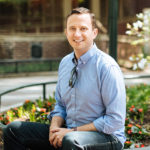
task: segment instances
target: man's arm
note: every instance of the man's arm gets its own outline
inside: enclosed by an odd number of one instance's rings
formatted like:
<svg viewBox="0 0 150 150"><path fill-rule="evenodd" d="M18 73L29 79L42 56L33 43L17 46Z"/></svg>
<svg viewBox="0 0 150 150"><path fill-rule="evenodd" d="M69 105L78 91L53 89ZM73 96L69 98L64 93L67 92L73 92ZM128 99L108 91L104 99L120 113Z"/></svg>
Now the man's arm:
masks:
<svg viewBox="0 0 150 150"><path fill-rule="evenodd" d="M64 123L64 119L62 117L58 116L54 116L51 121L50 129L62 127L62 126Z"/></svg>
<svg viewBox="0 0 150 150"><path fill-rule="evenodd" d="M49 140L52 145L53 145L54 141L56 137L55 134L57 131L58 128L59 130L60 126L61 128L64 123L64 119L62 117L58 116L54 116L51 121L51 124L49 130Z"/></svg>
<svg viewBox="0 0 150 150"><path fill-rule="evenodd" d="M90 124L86 124L82 126L77 127L75 130L80 131L97 131L97 130L93 123L88 123Z"/></svg>
<svg viewBox="0 0 150 150"><path fill-rule="evenodd" d="M58 116L54 116L56 117L53 117L52 122L50 128L49 140L52 145L56 148L61 147L62 145L62 141L64 136L68 133L74 131L97 131L97 130L94 125L93 123L85 124L87 125L80 126L76 128L70 129L65 128L61 128L64 123L64 119Z"/></svg>
<svg viewBox="0 0 150 150"><path fill-rule="evenodd" d="M103 70L104 74L102 78L101 87L101 92L103 103L105 107L105 113L101 116L95 120L93 121L94 125L97 129L99 132L103 132L107 134L111 134L118 130L122 129L123 131L125 121L126 109L126 95L124 81L123 76L120 70L117 66L108 66L104 72Z"/></svg>

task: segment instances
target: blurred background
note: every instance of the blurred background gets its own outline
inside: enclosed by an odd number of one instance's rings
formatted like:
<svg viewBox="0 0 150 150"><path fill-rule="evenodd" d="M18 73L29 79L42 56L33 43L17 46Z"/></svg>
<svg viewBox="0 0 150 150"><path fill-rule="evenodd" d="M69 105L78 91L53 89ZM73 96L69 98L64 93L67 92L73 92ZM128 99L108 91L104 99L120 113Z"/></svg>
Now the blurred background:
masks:
<svg viewBox="0 0 150 150"><path fill-rule="evenodd" d="M98 47L105 52L109 53L108 20L109 16L110 0L0 0L0 74L17 72L29 72L46 71L50 71L57 70L60 61L62 57L71 52L72 50L68 43L64 34L65 23L65 19L67 15L71 10L71 9L76 7L81 6L91 9L96 15L97 23L99 30L99 34L96 40ZM117 58L120 65L124 65L128 68L132 68L132 64L126 62L125 60L128 60L130 56L141 53L141 45L132 45L131 43L136 37L127 35L125 34L127 29L127 23L131 23L137 20L136 14L141 13L149 9L150 5L150 0L118 0L118 12L117 31L118 37L117 54Z"/></svg>

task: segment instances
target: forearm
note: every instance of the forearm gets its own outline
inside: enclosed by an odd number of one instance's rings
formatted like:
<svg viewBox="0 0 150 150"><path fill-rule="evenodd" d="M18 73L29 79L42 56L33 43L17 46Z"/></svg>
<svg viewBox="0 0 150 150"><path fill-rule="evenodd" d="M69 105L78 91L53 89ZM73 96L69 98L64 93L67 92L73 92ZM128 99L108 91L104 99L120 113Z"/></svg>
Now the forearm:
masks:
<svg viewBox="0 0 150 150"><path fill-rule="evenodd" d="M62 117L58 116L54 116L51 121L50 129L54 128L58 128L57 127L59 128L63 126L62 125L64 124L64 119Z"/></svg>
<svg viewBox="0 0 150 150"><path fill-rule="evenodd" d="M77 127L77 131L97 131L97 130L93 123L88 123L90 124L86 124L82 126Z"/></svg>

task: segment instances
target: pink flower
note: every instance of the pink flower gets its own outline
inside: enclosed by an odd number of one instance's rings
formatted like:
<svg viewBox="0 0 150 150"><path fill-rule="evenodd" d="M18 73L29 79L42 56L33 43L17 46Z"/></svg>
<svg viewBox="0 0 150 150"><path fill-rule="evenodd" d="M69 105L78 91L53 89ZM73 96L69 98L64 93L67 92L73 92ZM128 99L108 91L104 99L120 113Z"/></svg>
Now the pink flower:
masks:
<svg viewBox="0 0 150 150"><path fill-rule="evenodd" d="M140 132L139 130L139 134L142 134L141 130Z"/></svg>
<svg viewBox="0 0 150 150"><path fill-rule="evenodd" d="M135 147L138 148L139 148L139 145L135 144Z"/></svg>
<svg viewBox="0 0 150 150"><path fill-rule="evenodd" d="M46 109L45 108L41 108L40 111L41 112L46 112Z"/></svg>
<svg viewBox="0 0 150 150"><path fill-rule="evenodd" d="M26 101L25 99L25 102L26 104L30 102L31 101L27 99Z"/></svg>
<svg viewBox="0 0 150 150"><path fill-rule="evenodd" d="M128 124L128 127L132 127L133 125L132 124Z"/></svg>
<svg viewBox="0 0 150 150"><path fill-rule="evenodd" d="M140 112L143 112L143 109L142 108L137 110Z"/></svg>
<svg viewBox="0 0 150 150"><path fill-rule="evenodd" d="M124 143L128 144L131 144L131 141L127 141Z"/></svg>
<svg viewBox="0 0 150 150"><path fill-rule="evenodd" d="M141 147L145 147L144 144L141 144L140 148Z"/></svg>
<svg viewBox="0 0 150 150"><path fill-rule="evenodd" d="M127 133L130 134L132 133L132 130L128 130Z"/></svg>
<svg viewBox="0 0 150 150"><path fill-rule="evenodd" d="M133 108L128 109L132 112L134 112Z"/></svg>

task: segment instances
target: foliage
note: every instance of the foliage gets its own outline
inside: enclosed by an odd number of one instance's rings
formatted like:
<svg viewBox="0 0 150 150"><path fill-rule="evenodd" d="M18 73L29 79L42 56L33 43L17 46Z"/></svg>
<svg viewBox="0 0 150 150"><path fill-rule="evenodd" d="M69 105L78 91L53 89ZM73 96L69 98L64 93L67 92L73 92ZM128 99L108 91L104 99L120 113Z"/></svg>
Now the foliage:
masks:
<svg viewBox="0 0 150 150"><path fill-rule="evenodd" d="M127 23L127 29L126 34L132 36L137 36L138 38L139 39L132 41L134 42L131 42L132 45L136 45L140 44L142 47L142 53L137 55L134 55L130 57L130 61L134 62L133 63L133 70L139 70L137 69L143 70L147 64L148 65L150 62L150 56L147 56L149 55L145 52L145 48L144 45L148 47L147 49L149 49L150 47L149 48L150 44L149 46L150 38L150 10L145 11L144 13L140 13L136 15L137 19L137 21L131 24Z"/></svg>
<svg viewBox="0 0 150 150"><path fill-rule="evenodd" d="M144 116L147 112L148 110L148 106L150 106L150 85L141 84L136 86L126 87L127 99L127 114L125 122L125 132L127 139L125 143L125 148L135 148L142 147L146 146L141 142L144 140L150 139L150 134L144 127ZM40 99L36 100L36 102L31 102L33 101L27 100L25 101L24 105L18 108L13 108L8 111L4 113L0 114L0 122L6 124L10 123L12 121L20 119L23 121L28 121L45 123L49 124L49 119L48 121L47 116L51 110L53 110L55 104L55 100L53 97L49 97L49 99L43 101Z"/></svg>
<svg viewBox="0 0 150 150"><path fill-rule="evenodd" d="M127 109L128 109L133 105L138 108L143 108L144 114L147 111L148 107L148 105L147 105L150 101L150 85L142 84L138 85L129 87L126 88L127 98Z"/></svg>
<svg viewBox="0 0 150 150"><path fill-rule="evenodd" d="M17 108L13 108L4 113L0 114L0 122L4 124L8 124L13 121L16 120L21 119L23 121L39 122L44 123L49 123L49 119L48 121L47 116L51 110L53 110L55 102L55 99L51 97L49 97L49 99L43 101L40 99L39 99L34 102L30 101L31 100L26 100L23 106Z"/></svg>
<svg viewBox="0 0 150 150"><path fill-rule="evenodd" d="M131 69L136 70L142 70L147 66L150 64L150 56L144 56L144 54L142 53L138 53L140 54L130 56L129 59L133 64L133 68Z"/></svg>
<svg viewBox="0 0 150 150"><path fill-rule="evenodd" d="M139 85L128 87L126 88L127 98L127 114L125 124L125 131L127 139L125 143L125 148L133 148L144 147L144 145L141 141L148 139L150 139L150 134L144 127L144 114L146 114L148 110L148 106L150 106L150 85L142 84L140 85Z"/></svg>

